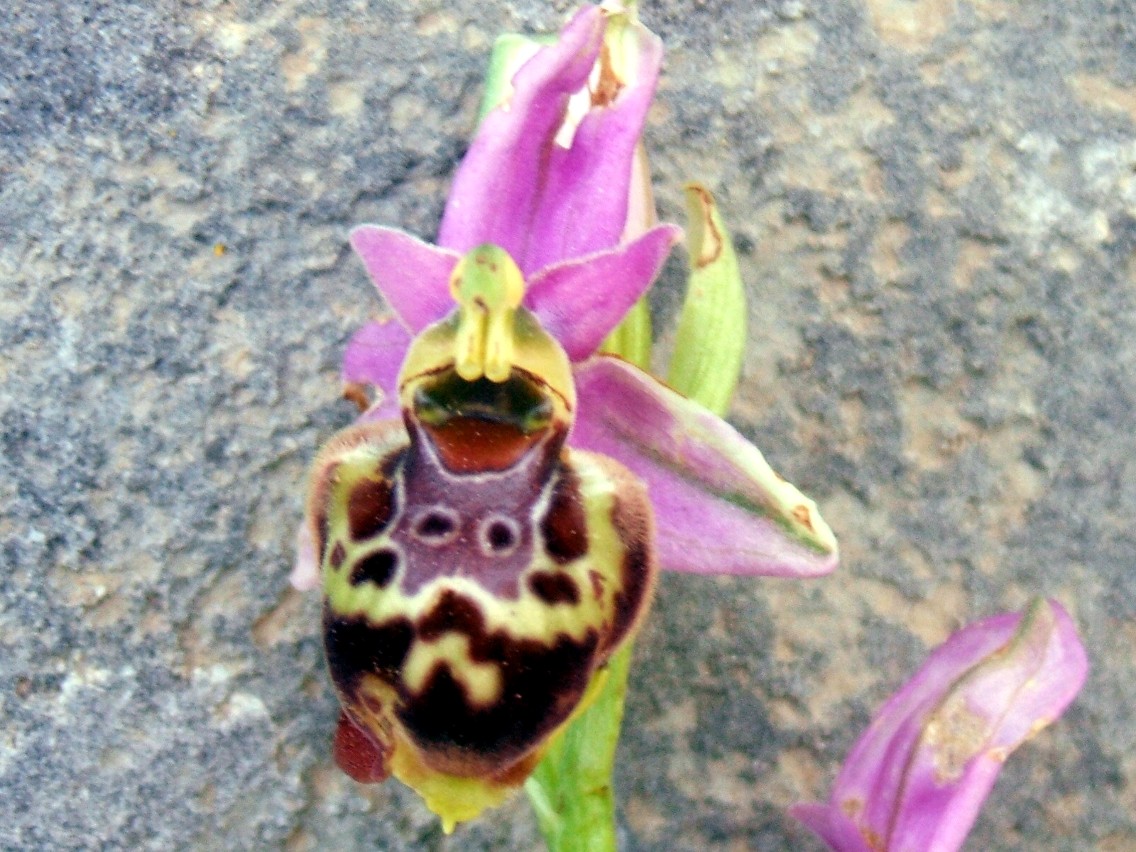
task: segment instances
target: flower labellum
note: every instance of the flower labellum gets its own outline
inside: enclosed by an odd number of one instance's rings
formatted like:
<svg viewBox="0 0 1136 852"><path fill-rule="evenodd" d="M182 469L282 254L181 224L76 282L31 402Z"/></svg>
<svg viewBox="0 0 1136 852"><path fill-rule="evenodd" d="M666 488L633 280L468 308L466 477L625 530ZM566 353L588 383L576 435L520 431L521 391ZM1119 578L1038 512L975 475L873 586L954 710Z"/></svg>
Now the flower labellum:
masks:
<svg viewBox="0 0 1136 852"><path fill-rule="evenodd" d="M935 650L919 672L885 704L848 756L827 804L798 804L789 811L837 852L952 852L961 847L1008 754L1060 716L1082 687L1088 668L1085 651L1069 616L1057 601L1037 599L1024 614L1012 613L992 617L961 630Z"/></svg>
<svg viewBox="0 0 1136 852"><path fill-rule="evenodd" d="M315 461L308 511L309 534L321 559L325 600L324 625L328 662L343 708L336 740L336 760L358 781L378 781L392 773L419 791L449 827L500 801L531 772L555 732L583 705L601 666L633 630L650 601L655 574L651 507L643 484L612 459L564 447L577 404L568 357L524 307L521 272L502 249L488 245L471 251L457 266L450 285L459 308L415 337L398 379L403 419L360 423L334 438Z"/></svg>

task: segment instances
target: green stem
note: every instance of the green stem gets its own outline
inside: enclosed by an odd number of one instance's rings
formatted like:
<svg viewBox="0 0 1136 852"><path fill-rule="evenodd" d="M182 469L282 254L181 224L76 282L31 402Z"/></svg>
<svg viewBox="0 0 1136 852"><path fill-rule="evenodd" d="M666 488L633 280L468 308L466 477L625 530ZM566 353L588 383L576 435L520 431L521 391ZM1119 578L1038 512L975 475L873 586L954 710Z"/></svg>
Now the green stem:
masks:
<svg viewBox="0 0 1136 852"><path fill-rule="evenodd" d="M574 720L552 746L524 786L537 818L539 827L550 852L617 852L614 798L611 779L626 693L632 648L630 640L612 656L607 667L607 679L593 705Z"/></svg>

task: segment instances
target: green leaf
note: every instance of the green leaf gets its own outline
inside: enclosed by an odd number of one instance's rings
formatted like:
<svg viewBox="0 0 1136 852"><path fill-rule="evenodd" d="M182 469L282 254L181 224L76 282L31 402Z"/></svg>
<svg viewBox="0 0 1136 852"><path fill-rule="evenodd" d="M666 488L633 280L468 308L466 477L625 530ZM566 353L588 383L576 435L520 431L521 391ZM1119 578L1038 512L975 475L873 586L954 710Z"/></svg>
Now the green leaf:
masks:
<svg viewBox="0 0 1136 852"><path fill-rule="evenodd" d="M675 389L719 415L725 415L736 387L744 354L746 335L746 307L744 290L733 245L709 191L700 184L692 183L685 186L688 217L688 244L690 267L687 291L676 334L676 342L667 382Z"/></svg>

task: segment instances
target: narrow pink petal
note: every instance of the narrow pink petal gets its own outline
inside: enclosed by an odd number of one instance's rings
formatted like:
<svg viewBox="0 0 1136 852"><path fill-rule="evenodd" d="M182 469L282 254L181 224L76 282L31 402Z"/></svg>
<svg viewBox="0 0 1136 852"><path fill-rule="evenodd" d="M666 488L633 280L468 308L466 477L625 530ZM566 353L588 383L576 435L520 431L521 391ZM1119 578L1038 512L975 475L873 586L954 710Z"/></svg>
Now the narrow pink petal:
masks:
<svg viewBox="0 0 1136 852"><path fill-rule="evenodd" d="M373 225L361 225L352 230L350 237L351 244L362 260L373 282L401 322L412 332L416 333L426 326L442 318L455 307L449 291L449 277L460 257L459 253L429 244L401 230Z"/></svg>
<svg viewBox="0 0 1136 852"><path fill-rule="evenodd" d="M494 243L509 252L526 275L537 269L527 259L529 241L540 212L553 142L563 120L570 95L584 87L601 47L605 22L604 13L596 6L582 8L562 31L557 42L538 51L513 77L513 94L508 103L491 111L484 119L456 175L449 194L438 237L439 244L463 253L485 243Z"/></svg>
<svg viewBox="0 0 1136 852"><path fill-rule="evenodd" d="M791 812L840 852L861 847L830 842L826 829L843 820L850 820L871 845L893 852L951 852L961 847L1009 752L1063 713L1084 683L1088 666L1084 648L1068 615L1056 601L1038 601L1024 617L1018 614L998 615L962 630L933 652L919 672L885 704L848 756L827 805L798 806Z"/></svg>
<svg viewBox="0 0 1136 852"><path fill-rule="evenodd" d="M546 330L557 338L573 361L582 360L595 352L603 340L651 285L661 269L671 248L681 240L682 232L677 226L664 225L654 228L635 241L611 250L559 264L541 270L532 280L524 303L537 315Z"/></svg>
<svg viewBox="0 0 1136 852"><path fill-rule="evenodd" d="M576 367L578 415L570 440L571 445L614 457L647 482L656 517L660 563L665 569L698 573L811 577L831 572L837 564L836 539L817 511L814 503L771 470L758 450L724 421L629 364L609 356L595 356Z"/></svg>
<svg viewBox="0 0 1136 852"><path fill-rule="evenodd" d="M662 41L643 27L636 27L638 70L630 76L611 103L592 107L575 130L570 148L554 147L548 162L543 193L538 213L533 219L523 268L535 270L564 259L576 257L616 245L620 240L627 218L635 150L640 139L659 73L663 52Z"/></svg>
<svg viewBox="0 0 1136 852"><path fill-rule="evenodd" d="M292 571L289 576L289 581L293 587L300 591L308 591L319 586L320 580L319 558L316 552L315 545L308 522L301 522L295 537L295 559Z"/></svg>

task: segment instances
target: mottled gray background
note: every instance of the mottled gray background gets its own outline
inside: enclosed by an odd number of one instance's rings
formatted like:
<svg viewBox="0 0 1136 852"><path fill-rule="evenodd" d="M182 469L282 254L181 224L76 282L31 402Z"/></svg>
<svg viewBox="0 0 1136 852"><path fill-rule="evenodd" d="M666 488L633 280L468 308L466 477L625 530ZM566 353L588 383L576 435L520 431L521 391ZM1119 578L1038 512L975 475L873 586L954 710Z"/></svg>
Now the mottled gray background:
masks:
<svg viewBox="0 0 1136 852"><path fill-rule="evenodd" d="M783 812L791 801L824 796L846 751L877 705L958 625L1049 593L1063 600L1082 628L1094 666L1086 690L1064 719L1012 757L971 838L969 849L1136 850L1136 566L1133 414L1136 347L1136 8L1130 0L670 0L643 3L642 14L670 49L648 136L663 215L682 219L680 183L697 177L716 192L735 233L750 297L750 349L732 421L818 503L843 542L844 565L834 577L809 583L666 577L638 647L618 780L626 850L819 848ZM317 600L288 591L285 581L306 467L318 444L353 417L337 388L337 362L349 332L381 308L345 240L351 224L374 220L432 237L450 176L471 132L487 50L497 31L555 27L570 2L67 2L5 3L0 17L0 847L7 849L534 849L538 839L523 799L445 840L436 821L397 783L363 789L336 772L328 757L335 707L320 655ZM684 270L678 254L655 295L660 329L673 320Z"/></svg>

